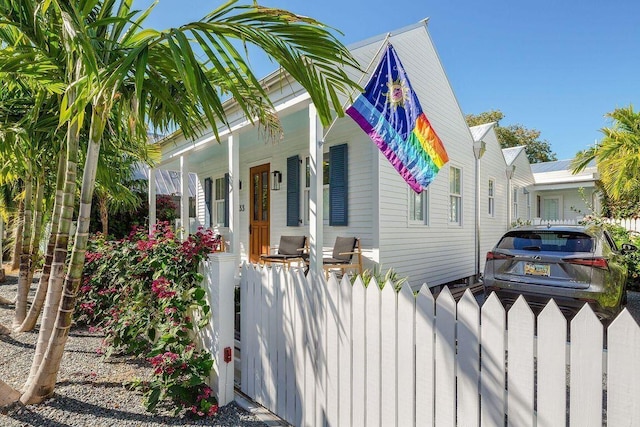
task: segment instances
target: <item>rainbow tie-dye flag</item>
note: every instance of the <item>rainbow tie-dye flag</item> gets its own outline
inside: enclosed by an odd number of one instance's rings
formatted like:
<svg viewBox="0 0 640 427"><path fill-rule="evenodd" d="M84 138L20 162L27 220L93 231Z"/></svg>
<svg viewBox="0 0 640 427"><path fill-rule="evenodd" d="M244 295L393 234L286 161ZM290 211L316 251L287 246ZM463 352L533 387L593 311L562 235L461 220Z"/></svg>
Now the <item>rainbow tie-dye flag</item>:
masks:
<svg viewBox="0 0 640 427"><path fill-rule="evenodd" d="M365 88L365 92L358 96L354 102L346 111L369 136L403 178L415 192L420 193L431 183L440 169L449 159L442 142L435 132L424 113L402 65L392 45L388 44L387 49Z"/></svg>

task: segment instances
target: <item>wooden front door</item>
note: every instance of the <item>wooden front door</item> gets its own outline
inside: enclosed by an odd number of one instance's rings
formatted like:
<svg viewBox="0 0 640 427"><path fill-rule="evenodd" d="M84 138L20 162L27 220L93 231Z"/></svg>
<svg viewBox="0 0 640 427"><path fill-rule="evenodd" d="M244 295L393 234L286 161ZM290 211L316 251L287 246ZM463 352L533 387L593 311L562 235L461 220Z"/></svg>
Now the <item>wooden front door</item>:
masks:
<svg viewBox="0 0 640 427"><path fill-rule="evenodd" d="M270 188L269 184L270 164L264 164L250 169L251 184L250 197L250 223L249 228L250 252L249 254L251 262L257 263L260 259L260 255L269 253L270 241Z"/></svg>

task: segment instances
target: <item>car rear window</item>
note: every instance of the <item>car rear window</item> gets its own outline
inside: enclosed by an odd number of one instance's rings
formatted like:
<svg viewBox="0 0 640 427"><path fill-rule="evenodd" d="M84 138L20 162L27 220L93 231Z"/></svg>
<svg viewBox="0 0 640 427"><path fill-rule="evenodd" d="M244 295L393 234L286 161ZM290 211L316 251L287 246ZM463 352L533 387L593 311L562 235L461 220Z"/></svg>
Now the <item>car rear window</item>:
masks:
<svg viewBox="0 0 640 427"><path fill-rule="evenodd" d="M594 247L594 238L584 233L548 230L534 231L514 230L506 234L500 241L497 247L500 249L510 249L540 251L563 252L591 252Z"/></svg>

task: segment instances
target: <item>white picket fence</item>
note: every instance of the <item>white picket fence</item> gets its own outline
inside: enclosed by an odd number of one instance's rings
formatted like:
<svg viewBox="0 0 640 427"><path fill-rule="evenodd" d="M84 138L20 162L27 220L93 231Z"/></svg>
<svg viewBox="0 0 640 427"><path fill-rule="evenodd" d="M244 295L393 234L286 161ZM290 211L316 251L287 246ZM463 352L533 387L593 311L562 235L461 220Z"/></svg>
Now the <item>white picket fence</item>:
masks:
<svg viewBox="0 0 640 427"><path fill-rule="evenodd" d="M611 224L616 224L630 231L636 232L640 232L640 218L615 219L609 218L604 218L604 221ZM573 219L559 220L544 220L540 218L535 218L531 221L533 225L545 225L549 224L554 225L577 225L584 217L577 217Z"/></svg>
<svg viewBox="0 0 640 427"><path fill-rule="evenodd" d="M347 279L314 285L296 269L286 272L279 268L269 269L243 265L241 284L241 389L250 397L292 424L298 426L505 426L505 421L514 426L607 426L640 425L640 329L625 309L608 329L607 349L603 351L603 327L587 305L571 322L571 344L567 345L567 323L553 301L537 317L537 337L534 333L536 318L522 298L507 313L493 295L480 308L469 291L457 304L446 288L436 300L425 285L415 297L407 283L397 294L389 283L381 290L374 282L365 288L359 278L352 287Z"/></svg>

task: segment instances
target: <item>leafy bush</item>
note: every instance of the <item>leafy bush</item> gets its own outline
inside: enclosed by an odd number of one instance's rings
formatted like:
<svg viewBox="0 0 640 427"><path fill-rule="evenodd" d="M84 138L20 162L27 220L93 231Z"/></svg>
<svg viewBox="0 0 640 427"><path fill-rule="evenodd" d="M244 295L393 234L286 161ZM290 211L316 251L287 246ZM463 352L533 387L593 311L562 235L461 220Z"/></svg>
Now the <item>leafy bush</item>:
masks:
<svg viewBox="0 0 640 427"><path fill-rule="evenodd" d="M630 243L640 248L640 236L636 233L631 233L625 228L617 224L613 224L606 221L603 217L596 215L587 215L581 222L581 224L587 224L591 223L603 226L607 229L618 247L621 248L623 244ZM626 262L628 270L627 289L632 290L640 290L640 250L623 253Z"/></svg>
<svg viewBox="0 0 640 427"><path fill-rule="evenodd" d="M145 357L154 368L152 381L147 382L137 381L134 385L144 390L147 410L153 411L166 398L176 404L176 413L184 409L197 416L211 415L217 411L217 402L206 382L213 364L210 353L194 348L192 333L194 326L192 315L196 310L203 314L203 322L208 321L209 307L205 298L205 291L199 286L203 277L198 271L199 264L216 245L217 241L211 231L199 231L182 243L177 240L168 223L159 223L151 236L141 228L134 229L127 238L117 241L107 241L101 234L91 239L87 253L81 289L76 309L76 322L103 330L105 337L102 350L106 357L115 352Z"/></svg>

